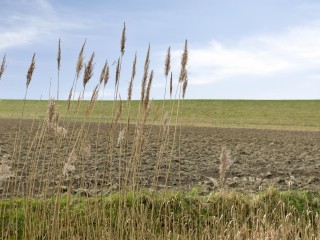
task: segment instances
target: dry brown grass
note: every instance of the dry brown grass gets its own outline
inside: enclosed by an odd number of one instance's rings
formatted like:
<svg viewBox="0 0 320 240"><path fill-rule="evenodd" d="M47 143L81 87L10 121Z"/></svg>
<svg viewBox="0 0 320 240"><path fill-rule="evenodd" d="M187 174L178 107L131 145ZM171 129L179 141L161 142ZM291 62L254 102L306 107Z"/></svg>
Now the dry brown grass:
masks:
<svg viewBox="0 0 320 240"><path fill-rule="evenodd" d="M85 89L86 85L91 78L92 78L93 74L94 63L93 62L95 55L95 53L93 52L87 64L85 64L84 74L83 81L83 85Z"/></svg>
<svg viewBox="0 0 320 240"><path fill-rule="evenodd" d="M115 73L115 91L112 111L104 113L112 118L109 128L103 130L99 129L94 140L89 133L92 117L100 90L104 92L110 74L108 63L104 64L97 84L92 91L92 98L81 115L79 105L83 104L83 92L92 76L94 68L94 52L85 66L83 57L86 41L82 46L77 60L75 76L69 94L67 112L59 115L59 101L49 100L47 114L38 128L27 136L19 130L14 151L10 160L6 155L2 157L0 168L0 176L2 196L20 197L20 199L0 200L0 239L200 239L319 239L319 197L311 195L281 195L274 191L247 197L237 193L221 190L206 196L200 196L201 189L194 189L190 192L168 191L168 179L171 174L179 174L180 169L171 169L171 164L179 154L181 137L178 118L188 82L188 45L186 40L181 59L181 68L177 74L176 100L172 102L168 111L163 107L153 104L152 93L153 70L149 69L150 59L150 44L148 49L144 63L139 107L132 122L130 107L134 80L136 73L137 55L134 56L131 79L128 88L127 112L125 113L118 89L121 85L122 58L125 54L126 28L124 23L121 37L119 57ZM220 179L222 186L232 161L229 151L223 147L220 159ZM174 81L171 69L171 48L168 48L164 64L166 83L170 72L170 99L172 96ZM144 164L149 166L155 173L147 191L144 187L142 173ZM83 90L78 99L77 103L73 106L72 91L74 96L77 81L83 71ZM27 75L27 90L35 67L35 54ZM61 48L59 39L58 56L58 73L60 70ZM155 165L148 165L150 157L156 158ZM162 191L158 191L160 177L165 178L161 185ZM157 142L150 142L150 135L156 135ZM151 149L154 155L148 157L145 152ZM88 169L94 169L94 174L88 177ZM161 124L147 126L147 122ZM22 150L24 146L27 150L25 156ZM45 169L44 161L50 163ZM101 116L99 124L105 122ZM101 135L107 136L102 142ZM52 138L52 131L57 136ZM104 88L100 89L103 82Z"/></svg>
<svg viewBox="0 0 320 240"><path fill-rule="evenodd" d="M4 72L7 67L6 58L6 53L3 57L2 62L0 68L0 81Z"/></svg>
<svg viewBox="0 0 320 240"><path fill-rule="evenodd" d="M28 88L30 83L35 69L36 63L35 57L35 53L34 53L32 58L31 63L28 70L26 78L26 87Z"/></svg>
<svg viewBox="0 0 320 240"><path fill-rule="evenodd" d="M131 78L128 89L128 98L127 96L128 101L130 101L132 97L133 83L136 73L136 67L137 59L137 55L136 53L133 61L132 70Z"/></svg>
<svg viewBox="0 0 320 240"><path fill-rule="evenodd" d="M147 84L147 81L149 69L150 59L149 60L150 56L150 43L149 45L145 61L144 68L143 76L141 86L141 94L140 101L141 99L141 104L143 104L145 97L146 88Z"/></svg>
<svg viewBox="0 0 320 240"><path fill-rule="evenodd" d="M225 180L226 173L228 169L229 169L232 164L231 154L230 150L229 150L224 146L223 146L221 151L220 160L220 167L219 169L220 181L222 185L224 184Z"/></svg>
<svg viewBox="0 0 320 240"><path fill-rule="evenodd" d="M10 155L9 154L5 154L1 157L0 164L0 183L5 180L11 177L14 177L14 173L13 173L11 165L10 167L10 163L9 159Z"/></svg>
<svg viewBox="0 0 320 240"><path fill-rule="evenodd" d="M126 35L126 26L124 22L123 28L121 40L121 45L120 43L121 49L120 47L121 55L123 56L125 52Z"/></svg>

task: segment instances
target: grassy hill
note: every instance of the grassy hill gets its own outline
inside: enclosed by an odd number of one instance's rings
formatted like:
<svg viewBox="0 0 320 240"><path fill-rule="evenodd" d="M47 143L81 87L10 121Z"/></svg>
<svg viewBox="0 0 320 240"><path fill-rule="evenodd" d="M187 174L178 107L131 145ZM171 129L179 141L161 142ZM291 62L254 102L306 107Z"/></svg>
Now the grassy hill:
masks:
<svg viewBox="0 0 320 240"><path fill-rule="evenodd" d="M180 102L179 120L182 125L196 126L233 127L262 128L277 129L320 130L320 100L185 100ZM21 118L22 114L23 104L23 100L0 100L0 118ZM28 100L25 104L24 118L45 118L47 106L47 101ZM91 121L101 121L106 122L110 121L112 115L113 101L97 101L94 112L91 117ZM60 101L58 103L60 114L68 118L75 117L73 110L66 113L67 101ZM89 101L82 101L79 110L76 114L78 120L86 117L86 111ZM139 101L132 101L130 111L132 121L135 120L136 113L139 107ZM156 99L153 103L153 114L162 112L163 101ZM172 105L177 106L177 101L172 101L168 100L164 102L165 111L170 111ZM126 101L123 101L124 110L122 120L125 121L127 114ZM72 106L75 107L76 103L75 101ZM175 116L176 109L172 114Z"/></svg>

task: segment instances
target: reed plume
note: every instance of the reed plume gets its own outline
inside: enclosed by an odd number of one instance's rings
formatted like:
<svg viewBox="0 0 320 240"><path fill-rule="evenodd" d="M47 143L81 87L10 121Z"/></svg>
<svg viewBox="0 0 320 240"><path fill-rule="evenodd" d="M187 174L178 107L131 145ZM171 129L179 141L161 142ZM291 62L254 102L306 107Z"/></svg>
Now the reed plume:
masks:
<svg viewBox="0 0 320 240"><path fill-rule="evenodd" d="M164 127L168 125L169 123L170 117L170 113L167 111L166 111L163 117L163 125Z"/></svg>
<svg viewBox="0 0 320 240"><path fill-rule="evenodd" d="M100 81L99 79L100 86L104 81L104 80L106 72L107 65L107 61L106 61L101 72L100 77Z"/></svg>
<svg viewBox="0 0 320 240"><path fill-rule="evenodd" d="M91 145L87 142L85 142L81 147L80 149L80 153L81 157L85 159L89 159L91 156Z"/></svg>
<svg viewBox="0 0 320 240"><path fill-rule="evenodd" d="M0 164L0 182L1 182L9 178L14 176L14 174L11 169L11 166L9 166L9 159L10 155L8 154L4 154L1 159Z"/></svg>
<svg viewBox="0 0 320 240"><path fill-rule="evenodd" d="M186 67L188 60L188 42L189 41L185 40L184 52L183 53L181 61L181 65L183 68L187 68Z"/></svg>
<svg viewBox="0 0 320 240"><path fill-rule="evenodd" d="M167 78L171 67L171 53L170 46L167 51L167 53L165 61L165 75Z"/></svg>
<svg viewBox="0 0 320 240"><path fill-rule="evenodd" d="M115 87L117 88L119 84L120 74L120 66L121 62L120 64L120 58L118 58L116 69Z"/></svg>
<svg viewBox="0 0 320 240"><path fill-rule="evenodd" d="M137 55L136 53L133 61L132 72L131 78L128 89L128 101L130 101L132 97L133 83L136 73L136 65L137 59Z"/></svg>
<svg viewBox="0 0 320 240"><path fill-rule="evenodd" d="M187 40L185 40L185 44L183 53L181 59L181 68L179 80L181 83L186 77L187 72L186 68L188 60L188 44Z"/></svg>
<svg viewBox="0 0 320 240"><path fill-rule="evenodd" d="M77 158L77 156L74 150L72 150L68 157L68 158L65 164L64 165L62 173L62 175L68 179L69 178L69 174L70 174L75 171L75 167L74 163L76 162Z"/></svg>
<svg viewBox="0 0 320 240"><path fill-rule="evenodd" d="M76 78L78 79L80 75L80 73L83 67L83 60L84 62L83 54L86 42L86 40L85 40L79 53L77 62L76 67Z"/></svg>
<svg viewBox="0 0 320 240"><path fill-rule="evenodd" d="M141 104L142 104L145 98L145 94L147 82L148 73L150 61L149 59L150 57L150 43L149 45L145 61L144 67L144 71L142 80L141 95Z"/></svg>
<svg viewBox="0 0 320 240"><path fill-rule="evenodd" d="M121 100L121 99L120 97L120 102L118 110L115 121L115 124L117 124L119 119L120 119L120 117L122 113L123 108L123 104Z"/></svg>
<svg viewBox="0 0 320 240"><path fill-rule="evenodd" d="M185 95L188 83L188 78L187 73L182 83L182 97L185 98Z"/></svg>
<svg viewBox="0 0 320 240"><path fill-rule="evenodd" d="M126 34L126 26L124 22L124 24L122 33L121 44L121 50L120 48L121 52L122 57L123 56L125 51Z"/></svg>
<svg viewBox="0 0 320 240"><path fill-rule="evenodd" d="M231 156L231 154L229 150L224 146L223 145L220 157L220 167L219 171L220 179L221 184L224 184L225 180L225 175L227 171L230 167L232 163Z"/></svg>
<svg viewBox="0 0 320 240"><path fill-rule="evenodd" d="M104 80L104 87L105 87L109 79L109 66L107 62L105 73Z"/></svg>
<svg viewBox="0 0 320 240"><path fill-rule="evenodd" d="M34 52L31 63L28 70L26 78L26 88L28 88L32 78L34 70L35 70L36 63L35 58L35 54Z"/></svg>
<svg viewBox="0 0 320 240"><path fill-rule="evenodd" d="M6 61L6 54L5 54L2 60L1 66L0 69L0 81L1 79L3 74L7 66Z"/></svg>
<svg viewBox="0 0 320 240"><path fill-rule="evenodd" d="M48 104L47 111L47 122L48 126L51 126L53 122L53 118L56 112L56 105L54 101L52 100L50 100Z"/></svg>
<svg viewBox="0 0 320 240"><path fill-rule="evenodd" d="M72 88L71 88L68 96L67 103L68 101L67 110L71 109L70 108L72 95Z"/></svg>
<svg viewBox="0 0 320 240"><path fill-rule="evenodd" d="M58 79L57 94L57 100L59 100L59 89L60 75L61 59L61 40L59 37L58 48L57 60L58 74Z"/></svg>
<svg viewBox="0 0 320 240"><path fill-rule="evenodd" d="M93 69L94 67L93 60L95 56L95 53L93 52L88 62L85 66L83 82L84 87L84 89L86 85L93 75Z"/></svg>
<svg viewBox="0 0 320 240"><path fill-rule="evenodd" d="M147 87L146 94L144 101L145 110L146 108L147 110L149 103L150 95L151 87L153 79L153 69L150 74L148 83Z"/></svg>
<svg viewBox="0 0 320 240"><path fill-rule="evenodd" d="M99 89L99 84L97 84L92 93L91 99L87 109L87 113L86 111L87 114L91 112L94 109L95 103L98 97Z"/></svg>
<svg viewBox="0 0 320 240"><path fill-rule="evenodd" d="M57 111L56 111L54 116L54 120L53 118L55 126L58 126L58 124L60 117L60 113Z"/></svg>
<svg viewBox="0 0 320 240"><path fill-rule="evenodd" d="M170 82L170 99L172 97L173 85L173 76L171 71Z"/></svg>
<svg viewBox="0 0 320 240"><path fill-rule="evenodd" d="M127 131L127 127L124 127L119 133L117 143L117 147L121 147L119 146L124 142Z"/></svg>
<svg viewBox="0 0 320 240"><path fill-rule="evenodd" d="M56 125L56 126L52 128L54 132L55 136L62 137L62 138L66 138L67 134L67 130L64 128L60 126Z"/></svg>
<svg viewBox="0 0 320 240"><path fill-rule="evenodd" d="M58 71L60 71L61 63L61 40L59 37L58 47L57 62Z"/></svg>

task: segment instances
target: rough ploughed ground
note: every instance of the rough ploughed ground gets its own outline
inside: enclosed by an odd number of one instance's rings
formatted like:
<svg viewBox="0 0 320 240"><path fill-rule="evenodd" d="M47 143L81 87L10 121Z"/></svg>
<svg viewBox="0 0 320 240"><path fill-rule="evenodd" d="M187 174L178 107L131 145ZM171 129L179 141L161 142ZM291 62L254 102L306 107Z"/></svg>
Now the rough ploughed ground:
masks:
<svg viewBox="0 0 320 240"><path fill-rule="evenodd" d="M167 187L186 191L198 186L204 194L214 191L218 188L216 180L219 180L219 159L222 146L226 146L231 152L233 163L226 175L226 188L246 192L256 192L273 186L282 190L293 189L319 190L320 186L320 132L315 132L245 129L212 128L196 127L181 127L180 144L176 144L169 175ZM72 148L80 128L80 123L67 125L68 134L66 139L60 141L49 131L41 132L40 123L29 120L22 120L21 133L22 138L20 156L16 155L19 161L9 162L15 176L0 182L0 197L31 195L36 196L48 196L60 189L67 192L68 185L73 193L91 195L97 193L107 193L119 187L119 162L122 168L120 179L125 178L125 168L129 165L129 174L132 169L128 162L131 151L131 143L134 132L134 127L132 124L129 134L129 146L127 150L114 147L112 156L107 156L108 140L110 125L93 123L86 127L85 144L89 144L91 148L90 156L78 151L78 159L75 163L76 170L72 175L72 180L65 180L61 181L63 164ZM145 133L152 132L144 146L144 152L141 161L141 176L138 183L143 187L151 187L153 179L157 175L157 189L164 188L168 163L163 159L159 166L159 173L155 174L156 158L159 147L159 127L153 127L147 126ZM6 153L12 155L19 126L21 120L7 119L0 119L0 157ZM119 132L123 126L117 126L113 139L115 146ZM32 142L37 132L45 135L40 142L38 137ZM169 153L164 153L164 159L170 155ZM170 127L170 135L175 128Z"/></svg>

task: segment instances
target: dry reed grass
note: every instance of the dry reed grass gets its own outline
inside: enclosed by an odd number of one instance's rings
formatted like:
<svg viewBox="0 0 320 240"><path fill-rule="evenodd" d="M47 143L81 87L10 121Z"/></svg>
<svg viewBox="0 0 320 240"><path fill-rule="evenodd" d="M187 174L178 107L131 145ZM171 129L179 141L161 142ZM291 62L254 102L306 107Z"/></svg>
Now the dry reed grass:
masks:
<svg viewBox="0 0 320 240"><path fill-rule="evenodd" d="M31 63L28 70L26 78L26 87L28 88L30 83L35 69L36 63L35 57L35 53L34 53L32 58Z"/></svg>
<svg viewBox="0 0 320 240"><path fill-rule="evenodd" d="M177 81L176 93L180 91L178 96L167 111L158 106L153 108L151 94L153 75L153 69L149 74L150 54L150 43L144 63L139 109L136 113L134 125L130 124L131 115L130 108L134 78L136 74L137 55L135 54L132 67L132 73L128 88L127 115L123 114L124 106L118 93L123 57L125 53L126 27L124 22L120 45L120 56L117 62L115 77L115 92L112 112L106 114L112 116L111 125L105 130L99 129L95 139L91 139L89 134L92 114L95 109L100 87L103 83L105 88L109 78L109 70L108 61L104 65L97 84L93 90L91 99L85 111L85 119L78 118L83 95L79 95L77 106L72 106L76 85L83 69L83 92L93 75L94 65L94 52L85 65L83 57L86 40L83 44L77 60L75 76L69 94L66 114L59 114L59 101L49 100L46 118L33 135L28 136L28 141L24 141L26 137L19 131L12 160L6 154L2 158L0 168L0 181L4 183L3 194L10 194L21 199L0 200L0 239L197 239L317 239L320 235L318 227L320 223L319 210L319 199L310 195L289 195L282 196L271 190L255 197L248 197L232 192L220 191L204 197L200 196L197 190L185 193L168 191L168 179L171 174L179 174L179 169L170 169L175 154L179 155L179 142L182 138L178 131L178 119L181 97L185 98L188 81L188 44L186 40L181 59L180 75ZM153 169L154 173L152 185L148 191L144 189L142 174L143 165L149 165L148 157L156 157L156 166L147 166ZM231 153L224 146L220 159L220 180L223 185L227 171L232 164ZM172 98L174 81L171 69L171 50L169 46L165 60L164 72L167 82L170 72L170 98ZM34 54L27 76L27 90L35 67L35 55ZM165 176L164 191L155 191L159 186L158 178ZM14 174L11 166L21 166L22 161L23 168L17 170L17 176L13 182L9 180ZM20 143L27 144L27 156L23 156ZM60 70L61 52L59 39L58 54L58 73ZM157 134L158 142L150 143L150 134ZM145 156L147 149L153 149L154 156ZM88 169L95 169L94 175L88 179ZM159 122L160 126L145 126L150 122ZM52 131L56 134L56 138L51 137ZM24 177L26 182L17 182ZM50 163L46 169L45 161ZM7 65L4 59L3 67ZM40 177L38 172L44 172ZM68 114L73 118L66 118ZM103 141L101 135L106 136Z"/></svg>
<svg viewBox="0 0 320 240"><path fill-rule="evenodd" d="M121 54L123 57L125 50L126 34L126 26L124 22L123 28L121 40L121 44L119 45L121 45L120 52L121 50Z"/></svg>
<svg viewBox="0 0 320 240"><path fill-rule="evenodd" d="M136 73L136 67L137 59L137 55L136 53L133 61L132 70L131 78L128 89L128 98L127 96L128 101L130 101L132 97L133 83Z"/></svg>
<svg viewBox="0 0 320 240"><path fill-rule="evenodd" d="M14 174L12 170L12 167L8 164L10 164L9 158L10 156L9 154L5 154L1 157L0 164L0 182L1 182L9 178L14 176Z"/></svg>
<svg viewBox="0 0 320 240"><path fill-rule="evenodd" d="M84 70L83 85L85 89L86 85L91 78L92 78L93 74L94 63L93 62L95 55L95 53L93 52L87 64L84 65Z"/></svg>
<svg viewBox="0 0 320 240"><path fill-rule="evenodd" d="M141 98L140 96L141 104L145 103L144 102L146 89L147 83L148 74L150 61L150 43L149 45L145 61L144 68L143 76L141 86Z"/></svg>
<svg viewBox="0 0 320 240"><path fill-rule="evenodd" d="M4 72L7 67L6 58L6 53L3 57L2 62L0 68L0 81Z"/></svg>
<svg viewBox="0 0 320 240"><path fill-rule="evenodd" d="M63 167L62 173L65 178L68 179L69 179L71 173L75 171L76 167L75 165L74 165L77 160L77 156L74 150L72 150L68 157L68 158Z"/></svg>
<svg viewBox="0 0 320 240"><path fill-rule="evenodd" d="M229 150L224 146L223 146L221 151L220 160L220 167L219 169L220 181L222 185L224 184L225 180L226 173L228 169L229 169L232 164L231 154L230 150Z"/></svg>

